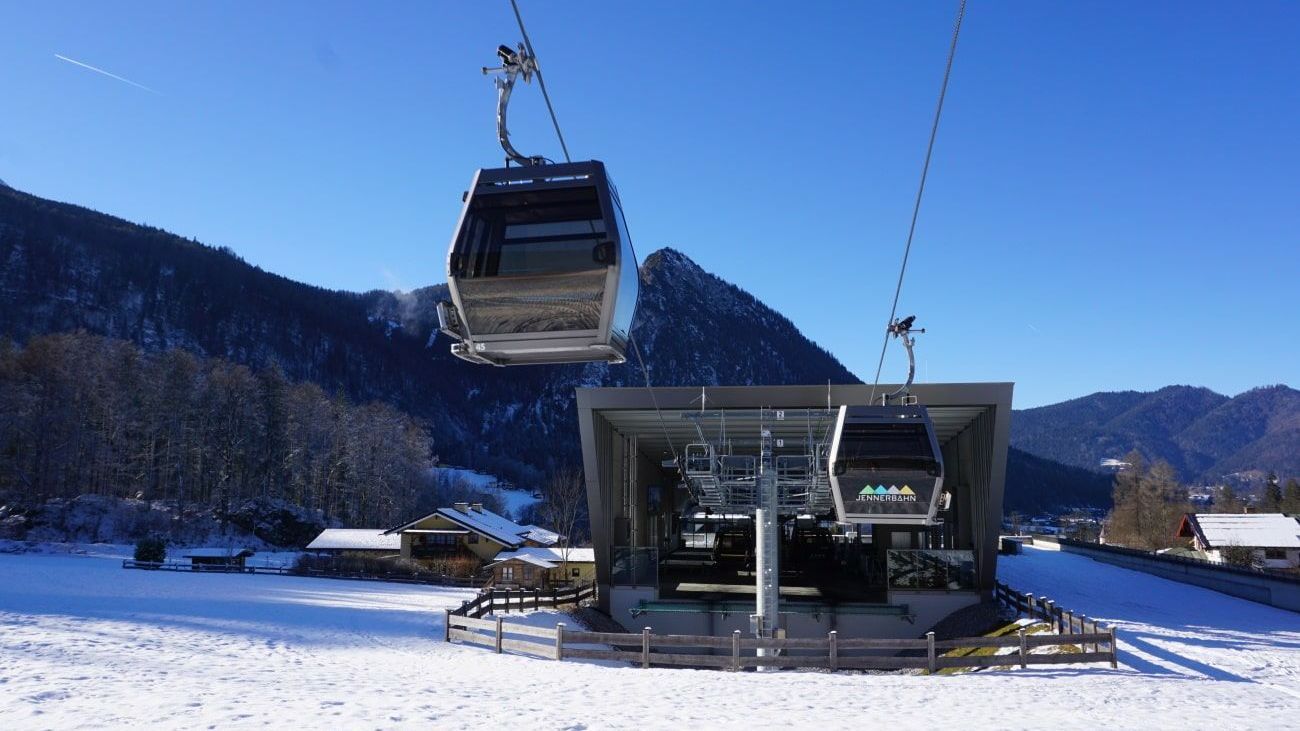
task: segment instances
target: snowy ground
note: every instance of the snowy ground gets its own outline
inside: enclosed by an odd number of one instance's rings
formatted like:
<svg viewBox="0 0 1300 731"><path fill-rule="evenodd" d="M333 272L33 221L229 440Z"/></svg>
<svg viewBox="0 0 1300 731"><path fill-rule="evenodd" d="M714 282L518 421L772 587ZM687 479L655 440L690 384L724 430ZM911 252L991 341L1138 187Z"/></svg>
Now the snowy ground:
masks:
<svg viewBox="0 0 1300 731"><path fill-rule="evenodd" d="M123 570L108 556L44 554L0 555L0 728L166 728L284 726L315 728L781 728L819 726L1086 728L1300 728L1300 616L1054 551L1028 549L1026 555L1002 560L1005 581L1120 627L1122 667L1067 666L936 677L788 672L762 674L599 666L525 658L442 642L442 608L458 605L469 592L381 583L248 575L197 575ZM552 622L555 614L530 618L531 622Z"/></svg>

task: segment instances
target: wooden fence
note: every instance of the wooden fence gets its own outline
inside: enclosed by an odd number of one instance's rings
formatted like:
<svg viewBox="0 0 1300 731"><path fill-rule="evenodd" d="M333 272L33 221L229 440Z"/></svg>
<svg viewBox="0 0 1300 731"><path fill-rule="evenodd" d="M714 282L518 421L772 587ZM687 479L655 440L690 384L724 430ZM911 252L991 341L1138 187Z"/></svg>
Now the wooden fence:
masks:
<svg viewBox="0 0 1300 731"><path fill-rule="evenodd" d="M1110 640L1104 642L1109 648L1111 667L1117 667L1117 660L1115 648L1115 628L1103 625L1084 615L1060 607L1051 599L1018 592L1001 582L996 582L994 596L999 603L1027 616L1044 620L1049 623L1056 634L1067 638L1074 637L1075 641L1085 643L1081 645L1086 652L1088 642L1093 642L1093 652L1101 652L1099 644L1091 640L1081 640L1082 637L1108 636Z"/></svg>
<svg viewBox="0 0 1300 731"><path fill-rule="evenodd" d="M234 573L263 574L373 581L472 588L481 585L485 579L479 579L445 576L424 576L403 572L369 573L323 571L315 569L299 569L289 566L247 566L212 564L195 564L180 562L149 562L124 559L121 566L126 569L133 569L209 573Z"/></svg>
<svg viewBox="0 0 1300 731"><path fill-rule="evenodd" d="M744 638L738 629L730 636L655 635L648 626L640 633L592 632L568 629L564 622L551 629L506 622L500 617L485 619L464 608L446 612L445 639L494 649L496 653L510 651L558 660L579 659L626 661L646 668L654 666L710 667L734 671L755 667L849 669L923 669L932 674L941 669L1107 662L1116 667L1115 632L1091 622L1092 631L1068 634L1030 635L1022 627L1015 635L938 640L931 631L922 639L840 638L834 630L824 638ZM1003 648L1013 648L1013 653L944 655L950 649L990 649L997 653ZM1053 654L1034 654L1031 649L1055 646L1063 651ZM904 655L862 654L866 652L910 652ZM1076 615L1070 615L1069 626L1076 626ZM758 649L773 651L760 657Z"/></svg>
<svg viewBox="0 0 1300 731"><path fill-rule="evenodd" d="M446 610L448 617L455 616L477 619L498 609L505 611L549 608L576 604L595 597L595 588L594 583L582 586L557 589L546 592L539 590L520 589L516 590L486 589L476 599L465 602L456 610Z"/></svg>

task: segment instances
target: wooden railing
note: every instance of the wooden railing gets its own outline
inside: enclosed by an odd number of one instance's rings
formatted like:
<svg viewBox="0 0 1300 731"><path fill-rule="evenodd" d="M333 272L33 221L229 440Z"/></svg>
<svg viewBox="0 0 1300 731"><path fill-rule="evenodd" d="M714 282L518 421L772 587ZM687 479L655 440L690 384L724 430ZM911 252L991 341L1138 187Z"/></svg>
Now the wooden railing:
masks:
<svg viewBox="0 0 1300 731"><path fill-rule="evenodd" d="M546 592L541 590L519 589L515 590L495 589L485 589L476 599L465 602L456 610L446 610L448 616L469 617L475 619L499 609L507 612L513 609L521 611L577 604L595 597L595 584L581 586L556 589Z"/></svg>
<svg viewBox="0 0 1300 731"><path fill-rule="evenodd" d="M1103 625L1085 615L1061 607L1048 597L1036 597L1032 594L1018 592L1002 582L996 582L994 596L998 602L1024 615L1046 621L1059 636L1074 638L1086 652L1088 642L1093 642L1093 653L1101 653L1100 644L1093 640L1085 640L1080 638L1103 636L1110 638L1102 642L1108 647L1109 659L1112 667L1117 667L1115 628Z"/></svg>
<svg viewBox="0 0 1300 731"><path fill-rule="evenodd" d="M834 630L824 638L744 638L738 629L730 636L655 635L648 626L640 633L616 633L569 630L564 622L551 629L531 626L447 611L444 639L490 648L499 653L509 651L558 660L579 659L627 661L645 668L656 666L710 667L734 671L754 667L850 669L923 669L932 674L944 668L970 668L1099 662L1109 662L1116 667L1114 630L1064 635L1029 635L1022 627L1016 635L938 640L931 631L924 639L840 638ZM995 654L945 655L940 652L962 649L993 649ZM1056 646L1065 650L1055 654L1034 654L1033 648ZM916 653L908 655L861 654L867 652L904 652ZM773 650L771 654L756 656L757 649ZM996 654L1001 648L1014 648L1010 654Z"/></svg>

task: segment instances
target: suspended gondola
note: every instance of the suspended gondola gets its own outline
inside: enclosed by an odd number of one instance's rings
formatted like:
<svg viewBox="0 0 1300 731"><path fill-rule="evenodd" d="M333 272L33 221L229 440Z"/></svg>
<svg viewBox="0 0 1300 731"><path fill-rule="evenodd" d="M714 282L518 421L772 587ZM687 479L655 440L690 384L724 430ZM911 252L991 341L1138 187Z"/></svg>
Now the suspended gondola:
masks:
<svg viewBox="0 0 1300 731"><path fill-rule="evenodd" d="M832 444L833 459L830 479L838 519L843 522L926 525L934 522L943 489L944 465L932 423L924 406L840 406Z"/></svg>
<svg viewBox="0 0 1300 731"><path fill-rule="evenodd" d="M505 124L506 105L516 76L523 75L526 82L537 67L521 45L517 51L503 45L498 52L504 65L498 70L498 137L507 154L507 167L479 170L465 196L464 206L447 255L447 277L451 301L438 304L439 330L455 339L451 353L467 361L496 365L590 362L624 363L638 295L638 266L617 192L601 161L551 163L543 158L522 156L511 146Z"/></svg>
<svg viewBox="0 0 1300 731"><path fill-rule="evenodd" d="M880 405L841 405L832 438L830 481L838 519L843 522L926 525L933 524L943 500L944 464L933 423L926 408L907 393L915 376L914 341L910 334L914 316L890 324L889 334L902 339L908 355L909 369L906 383L895 392L884 396ZM899 400L901 404L889 405L891 399Z"/></svg>

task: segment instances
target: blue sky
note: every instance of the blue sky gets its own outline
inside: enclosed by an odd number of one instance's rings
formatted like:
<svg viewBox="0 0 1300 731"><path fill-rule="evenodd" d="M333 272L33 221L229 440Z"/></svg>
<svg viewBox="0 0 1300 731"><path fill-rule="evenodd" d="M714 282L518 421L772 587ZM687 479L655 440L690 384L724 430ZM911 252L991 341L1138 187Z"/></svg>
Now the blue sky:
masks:
<svg viewBox="0 0 1300 731"><path fill-rule="evenodd" d="M936 381L1014 380L1017 406L1035 406L1093 392L1190 382L1233 394L1257 385L1300 381L1300 43L1300 3L976 2L968 12L900 309L930 329L919 345L920 379ZM252 263L296 279L340 289L411 288L438 281L463 190L475 169L501 160L493 129L494 89L477 68L493 62L495 45L519 40L507 0L488 2L129 2L0 3L0 180L38 195L74 202L235 250ZM604 159L618 182L640 253L671 245L779 310L863 378L871 379L892 294L956 3L520 2L574 157ZM524 87L511 108L514 140L524 152L560 157L536 87ZM157 90L147 91L55 58L57 53ZM892 348L884 380L902 376L902 349Z"/></svg>

